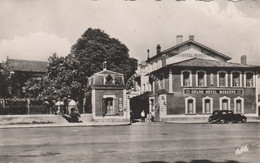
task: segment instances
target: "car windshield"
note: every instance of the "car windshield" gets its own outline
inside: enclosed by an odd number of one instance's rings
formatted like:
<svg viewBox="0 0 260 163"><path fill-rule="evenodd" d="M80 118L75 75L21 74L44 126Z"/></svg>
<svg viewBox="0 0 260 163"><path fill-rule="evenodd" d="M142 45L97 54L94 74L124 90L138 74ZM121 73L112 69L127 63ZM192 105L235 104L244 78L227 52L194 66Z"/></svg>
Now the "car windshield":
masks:
<svg viewBox="0 0 260 163"><path fill-rule="evenodd" d="M215 112L212 114L217 115L218 115L218 112Z"/></svg>

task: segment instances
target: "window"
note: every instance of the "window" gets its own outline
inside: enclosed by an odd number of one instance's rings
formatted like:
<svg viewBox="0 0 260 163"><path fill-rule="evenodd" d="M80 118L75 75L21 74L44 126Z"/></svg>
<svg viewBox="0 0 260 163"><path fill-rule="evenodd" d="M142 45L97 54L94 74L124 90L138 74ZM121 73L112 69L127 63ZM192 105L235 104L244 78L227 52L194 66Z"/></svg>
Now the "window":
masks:
<svg viewBox="0 0 260 163"><path fill-rule="evenodd" d="M156 63L155 62L151 65L153 65L153 71L156 70Z"/></svg>
<svg viewBox="0 0 260 163"><path fill-rule="evenodd" d="M108 85L113 85L114 83L114 78L109 74L105 79L105 84Z"/></svg>
<svg viewBox="0 0 260 163"><path fill-rule="evenodd" d="M231 86L234 87L241 87L242 85L242 81L241 72L237 71L233 71L235 72L231 72Z"/></svg>
<svg viewBox="0 0 260 163"><path fill-rule="evenodd" d="M181 77L181 86L186 86L184 87L192 86L192 76L191 71L185 70L183 72L182 70Z"/></svg>
<svg viewBox="0 0 260 163"><path fill-rule="evenodd" d="M225 96L221 98L220 99L220 110L230 110L230 98L229 98Z"/></svg>
<svg viewBox="0 0 260 163"><path fill-rule="evenodd" d="M163 72L160 76L160 87L161 89L165 89L165 84L164 81L165 83L164 79L164 75Z"/></svg>
<svg viewBox="0 0 260 163"><path fill-rule="evenodd" d="M244 113L244 99L240 97L238 97L234 99L234 113Z"/></svg>
<svg viewBox="0 0 260 163"><path fill-rule="evenodd" d="M222 86L220 87L225 86L226 86L225 82L226 84L226 74L224 73L220 73L219 76L219 86Z"/></svg>
<svg viewBox="0 0 260 163"><path fill-rule="evenodd" d="M218 87L227 87L228 83L228 81L227 72L223 71L219 71L221 72L218 72L217 76L218 80L217 78L218 82Z"/></svg>
<svg viewBox="0 0 260 163"><path fill-rule="evenodd" d="M185 114L196 114L196 99L193 97L189 97L185 99Z"/></svg>
<svg viewBox="0 0 260 163"><path fill-rule="evenodd" d="M207 86L206 73L205 71L200 70L196 72L196 86L201 87L206 87Z"/></svg>
<svg viewBox="0 0 260 163"><path fill-rule="evenodd" d="M162 61L160 60L158 61L157 62L158 66L157 69L161 68L162 66Z"/></svg>
<svg viewBox="0 0 260 163"><path fill-rule="evenodd" d="M201 111L204 113L212 113L213 111L213 98L207 96L207 97L202 98L203 101L202 102L203 106L202 107L203 110Z"/></svg>
<svg viewBox="0 0 260 163"><path fill-rule="evenodd" d="M210 85L214 85L214 74L212 72L210 75Z"/></svg>
<svg viewBox="0 0 260 163"><path fill-rule="evenodd" d="M244 79L245 83L245 87L254 87L255 86L254 79L254 73L250 71L249 72L245 72Z"/></svg>

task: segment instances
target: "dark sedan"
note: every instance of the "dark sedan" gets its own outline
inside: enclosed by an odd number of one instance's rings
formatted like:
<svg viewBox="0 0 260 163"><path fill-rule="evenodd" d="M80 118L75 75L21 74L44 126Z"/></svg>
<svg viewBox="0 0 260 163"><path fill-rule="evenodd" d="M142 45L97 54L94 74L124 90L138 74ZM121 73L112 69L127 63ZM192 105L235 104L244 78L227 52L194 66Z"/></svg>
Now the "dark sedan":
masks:
<svg viewBox="0 0 260 163"><path fill-rule="evenodd" d="M238 114L234 114L233 111L229 110L217 110L219 111L214 111L212 114L212 116L210 116L208 122L211 123L218 123L222 124L230 122L238 123L237 122L245 123L247 121L247 117L243 116L245 115Z"/></svg>

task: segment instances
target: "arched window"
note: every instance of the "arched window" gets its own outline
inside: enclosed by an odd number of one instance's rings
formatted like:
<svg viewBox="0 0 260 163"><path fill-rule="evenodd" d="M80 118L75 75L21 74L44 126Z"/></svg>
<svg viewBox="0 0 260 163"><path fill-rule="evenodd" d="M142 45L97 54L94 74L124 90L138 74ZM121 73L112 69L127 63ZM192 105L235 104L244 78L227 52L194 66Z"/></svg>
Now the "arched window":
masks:
<svg viewBox="0 0 260 163"><path fill-rule="evenodd" d="M206 72L201 70L197 71L196 72L196 86L199 87L206 87L207 85L207 79Z"/></svg>
<svg viewBox="0 0 260 163"><path fill-rule="evenodd" d="M189 97L185 98L185 114L196 114L196 99L193 97Z"/></svg>
<svg viewBox="0 0 260 163"><path fill-rule="evenodd" d="M202 98L203 102L202 100L203 107L202 105L202 112L205 113L212 113L213 111L213 98L207 96L207 97Z"/></svg>
<svg viewBox="0 0 260 163"><path fill-rule="evenodd" d="M231 86L234 87L241 87L242 85L242 76L240 71L235 71L231 72Z"/></svg>
<svg viewBox="0 0 260 163"><path fill-rule="evenodd" d="M238 98L234 98L234 113L244 113L244 99L240 97L236 97Z"/></svg>
<svg viewBox="0 0 260 163"><path fill-rule="evenodd" d="M254 79L254 73L250 71L246 72L245 71L244 78L244 86L247 87L254 87L255 86Z"/></svg>
<svg viewBox="0 0 260 163"><path fill-rule="evenodd" d="M190 70L185 70L181 72L181 86L188 87L188 86L192 86L192 74Z"/></svg>
<svg viewBox="0 0 260 163"><path fill-rule="evenodd" d="M220 110L230 110L231 109L230 106L230 98L225 96L219 99L220 101Z"/></svg>
<svg viewBox="0 0 260 163"><path fill-rule="evenodd" d="M219 71L217 75L218 80L217 78L218 82L217 83L218 85L218 87L227 87L228 85L228 79L227 72L225 71Z"/></svg>

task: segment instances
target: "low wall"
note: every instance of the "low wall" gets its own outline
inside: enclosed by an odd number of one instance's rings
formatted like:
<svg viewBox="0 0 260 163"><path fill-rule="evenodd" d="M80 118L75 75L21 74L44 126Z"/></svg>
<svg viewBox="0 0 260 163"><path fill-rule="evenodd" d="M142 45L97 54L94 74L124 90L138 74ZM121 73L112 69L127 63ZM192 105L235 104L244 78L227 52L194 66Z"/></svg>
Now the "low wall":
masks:
<svg viewBox="0 0 260 163"><path fill-rule="evenodd" d="M81 117L80 118L81 121L84 122L89 122L94 121L92 117L92 114L80 114Z"/></svg>
<svg viewBox="0 0 260 163"><path fill-rule="evenodd" d="M45 124L49 123L60 124L64 124L68 123L62 116L56 115L1 115L0 118L0 125L21 124Z"/></svg>

